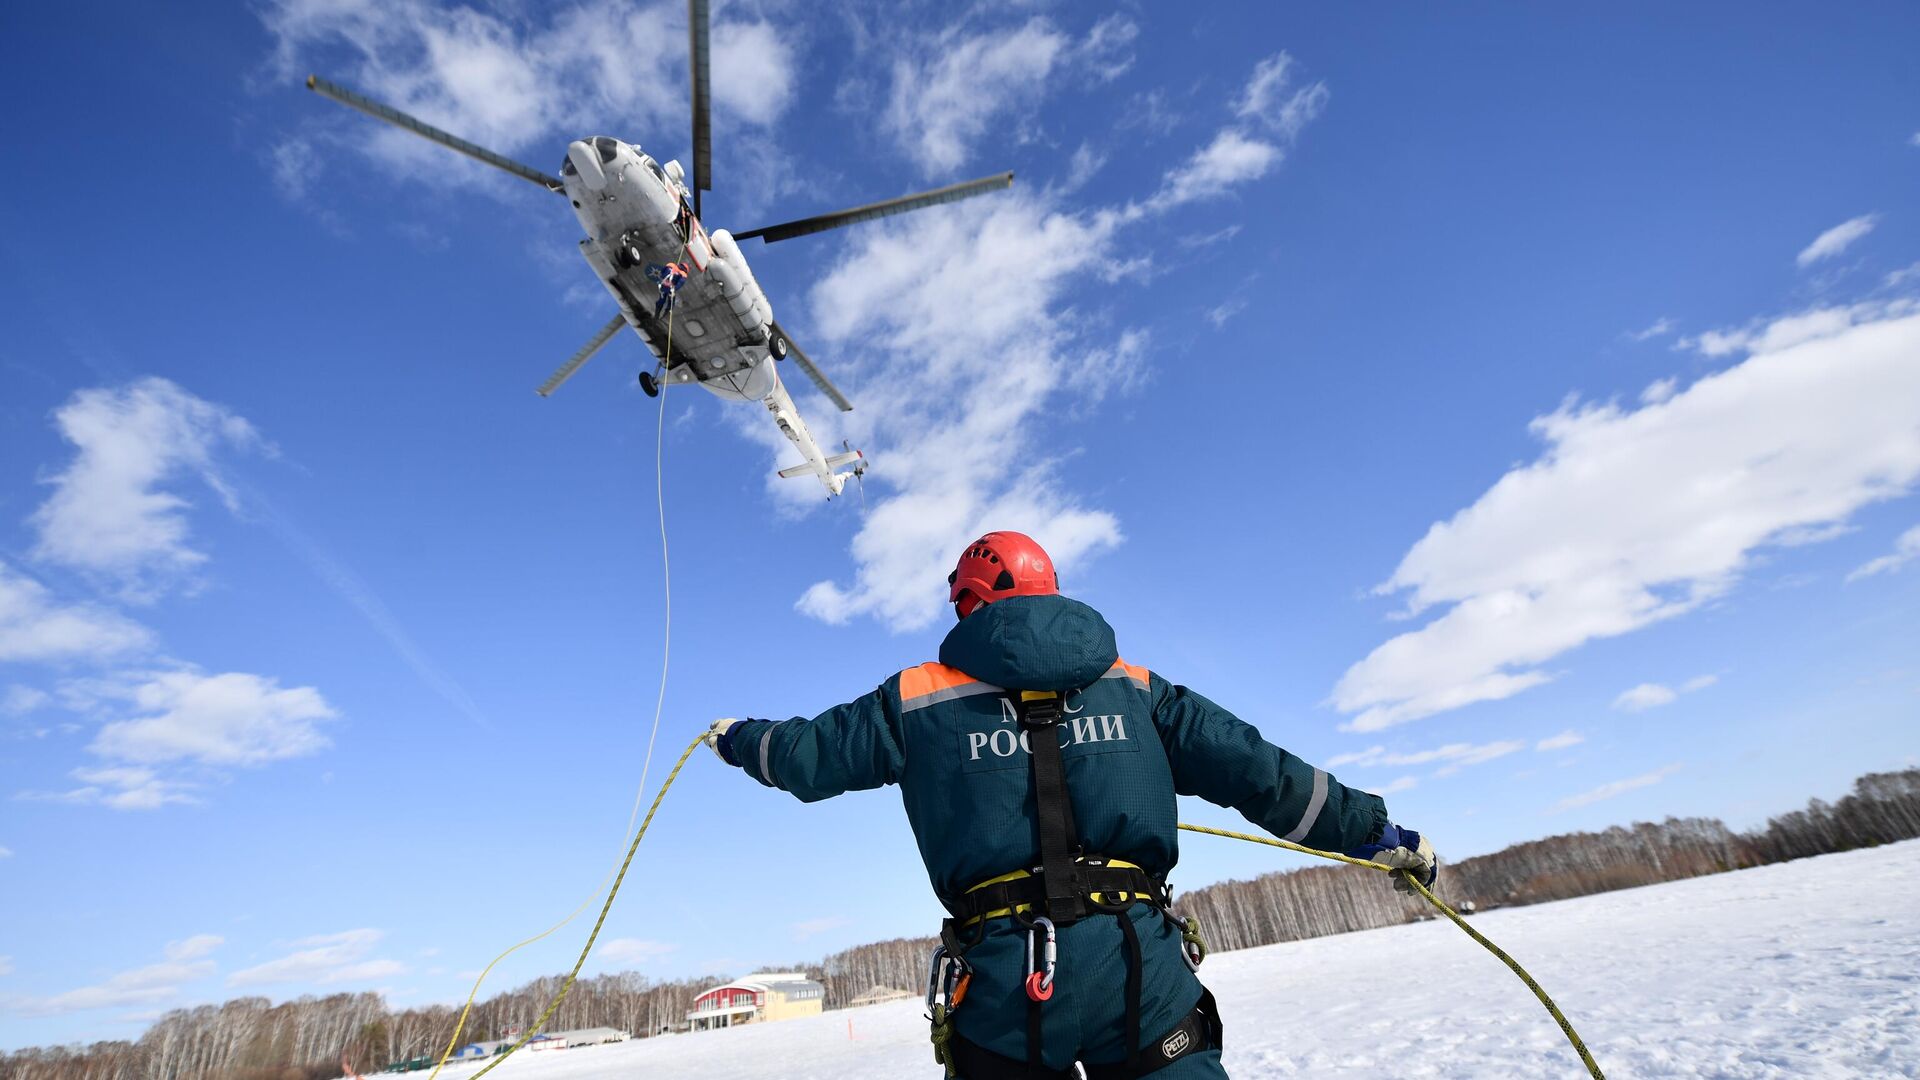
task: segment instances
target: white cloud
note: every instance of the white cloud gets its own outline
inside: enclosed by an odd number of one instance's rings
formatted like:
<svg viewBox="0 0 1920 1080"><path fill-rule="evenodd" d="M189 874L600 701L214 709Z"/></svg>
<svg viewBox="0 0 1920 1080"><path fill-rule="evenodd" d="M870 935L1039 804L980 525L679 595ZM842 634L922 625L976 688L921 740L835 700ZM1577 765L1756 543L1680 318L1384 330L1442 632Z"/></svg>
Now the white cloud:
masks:
<svg viewBox="0 0 1920 1080"><path fill-rule="evenodd" d="M1083 38L1075 39L1046 18L1037 15L1018 25L979 26L962 21L930 34L903 28L886 39L900 52L890 60L891 81L882 121L908 157L928 176L950 173L972 160L976 147L991 137L995 143L1024 140L1049 90L1063 74L1078 73L1095 85L1111 82L1131 66L1139 27L1127 16L1115 12L1098 21Z"/></svg>
<svg viewBox="0 0 1920 1080"><path fill-rule="evenodd" d="M794 57L788 36L771 22L722 21L712 25L710 33L711 83L715 106L732 111L747 123L766 128L780 119L793 99L795 82Z"/></svg>
<svg viewBox="0 0 1920 1080"><path fill-rule="evenodd" d="M1135 60L1131 48L1140 35L1139 26L1123 13L1112 13L1101 19L1072 51L1072 61L1086 69L1095 83L1110 83L1131 68Z"/></svg>
<svg viewBox="0 0 1920 1080"><path fill-rule="evenodd" d="M1896 541L1894 551L1890 554L1878 557L1858 567L1847 575L1846 581L1850 582L1879 574L1896 572L1909 562L1920 557L1920 525L1903 532Z"/></svg>
<svg viewBox="0 0 1920 1080"><path fill-rule="evenodd" d="M281 688L274 678L235 672L212 675L184 669L142 674L123 682L90 683L99 700L125 699L140 716L106 723L89 747L92 752L116 760L149 764L188 760L215 766L254 766L316 752L328 744L316 725L337 715L314 687Z"/></svg>
<svg viewBox="0 0 1920 1080"><path fill-rule="evenodd" d="M310 139L292 138L278 143L269 151L269 163L275 185L288 200L297 202L304 199L321 166L320 159Z"/></svg>
<svg viewBox="0 0 1920 1080"><path fill-rule="evenodd" d="M1914 313L1920 306L1912 298L1895 298L1887 300L1862 302L1851 305L1814 309L1788 316L1755 321L1743 327L1707 331L1696 337L1682 338L1676 347L1693 349L1712 359L1742 352L1758 354L1783 351L1797 344L1832 336L1851 326L1884 321Z"/></svg>
<svg viewBox="0 0 1920 1080"><path fill-rule="evenodd" d="M1627 333L1627 337L1636 342L1642 342L1671 333L1677 326L1676 321L1669 317L1662 316L1646 327L1640 330Z"/></svg>
<svg viewBox="0 0 1920 1080"><path fill-rule="evenodd" d="M1632 778L1612 782L1562 800L1550 809L1549 813L1557 813L1589 805L1593 803L1612 798L1630 791L1657 784L1678 770L1680 766L1676 764Z"/></svg>
<svg viewBox="0 0 1920 1080"><path fill-rule="evenodd" d="M852 435L874 462L867 493L876 499L851 547L858 566L853 583L817 582L800 600L801 611L833 623L869 614L900 630L925 626L942 611L947 564L961 545L988 527L1024 530L1046 545L1070 583L1075 563L1121 539L1114 515L1084 506L1060 487L1035 430L1037 418L1057 412L1060 393L1071 387L1082 402L1096 398L1132 368L1126 341L1086 344L1074 317L1057 306L1069 282L1099 269L1108 252L1113 226L1051 209L1029 193L1016 192L863 229L812 297L815 323L852 377L860 411L840 417L822 414L815 435ZM757 422L745 430L778 453L790 452L776 432Z"/></svg>
<svg viewBox="0 0 1920 1080"><path fill-rule="evenodd" d="M1365 789L1376 795L1386 796L1417 787L1418 783L1417 778L1410 776L1402 776L1377 789Z"/></svg>
<svg viewBox="0 0 1920 1080"><path fill-rule="evenodd" d="M0 845L0 858L8 858L13 857L14 853L11 849Z"/></svg>
<svg viewBox="0 0 1920 1080"><path fill-rule="evenodd" d="M203 935L167 946L168 959L164 962L115 974L102 983L83 987L48 997L16 999L13 1003L16 1010L30 1016L43 1016L99 1009L166 1005L182 995L182 984L206 978L215 972L215 964L204 957L221 939Z"/></svg>
<svg viewBox="0 0 1920 1080"><path fill-rule="evenodd" d="M1179 241L1182 247L1193 249L1207 247L1231 240L1243 231L1244 226L1238 223L1233 223L1211 233L1200 235L1183 236Z"/></svg>
<svg viewBox="0 0 1920 1080"><path fill-rule="evenodd" d="M14 798L24 801L106 806L111 809L133 811L156 810L168 805L192 805L201 801L191 794L194 785L162 778L151 769L129 766L76 768L71 774L85 786L61 792L21 791Z"/></svg>
<svg viewBox="0 0 1920 1080"><path fill-rule="evenodd" d="M146 647L151 642L148 630L109 610L89 605L63 605L54 600L46 587L0 563L0 662L84 660L99 660ZM40 701L17 686L9 691L8 710Z"/></svg>
<svg viewBox="0 0 1920 1080"><path fill-rule="evenodd" d="M1070 588L1076 565L1122 538L1115 515L1083 504L1058 483L1057 462L1035 436L1038 418L1059 415L1068 389L1076 406L1087 409L1141 377L1147 335L1064 307L1068 286L1091 277L1111 279L1132 265L1115 259L1116 236L1126 225L1256 177L1278 158L1279 149L1228 129L1202 154L1200 167L1172 170L1147 201L1075 215L1058 209L1059 192L1015 191L933 212L868 225L849 236L849 249L811 294L814 323L860 409L853 414L809 413L809 423L823 444L851 438L873 462L867 493L874 501L851 545L856 567L852 582L818 581L798 601L800 611L831 623L871 615L899 631L926 626L944 611L944 579L957 548L989 527L1025 531L1048 547ZM738 431L768 447L783 466L792 448L763 422L739 413ZM769 480L769 491L791 508L817 505L817 493L786 481Z"/></svg>
<svg viewBox="0 0 1920 1080"><path fill-rule="evenodd" d="M606 965L642 965L678 950L678 945L634 938L617 938L605 941L595 948L594 955Z"/></svg>
<svg viewBox="0 0 1920 1080"><path fill-rule="evenodd" d="M1234 107L1237 117L1262 123L1290 141L1323 111L1331 93L1323 82L1316 82L1289 93L1294 59L1284 51L1260 61Z"/></svg>
<svg viewBox="0 0 1920 1080"><path fill-rule="evenodd" d="M1419 752L1389 752L1382 746L1373 746L1363 751L1336 755L1327 762L1329 769L1351 764L1360 767L1396 766L1400 767L1439 763L1447 765L1435 775L1449 775L1462 767L1484 763L1526 748L1526 743L1520 739L1483 744L1455 743Z"/></svg>
<svg viewBox="0 0 1920 1080"><path fill-rule="evenodd" d="M37 710L51 700L50 695L39 689L23 685L15 684L7 687L5 693L0 695L0 716L23 716Z"/></svg>
<svg viewBox="0 0 1920 1080"><path fill-rule="evenodd" d="M1671 398L1678 389L1678 378L1668 377L1649 384L1640 394L1640 399L1643 404L1658 404Z"/></svg>
<svg viewBox="0 0 1920 1080"><path fill-rule="evenodd" d="M1584 736L1574 730L1569 730L1542 740L1535 744L1535 751L1540 752L1548 752L1566 749L1585 742Z"/></svg>
<svg viewBox="0 0 1920 1080"><path fill-rule="evenodd" d="M1473 703L1508 697L1553 677L1540 665L1590 640L1616 636L1686 613L1729 592L1760 548L1844 522L1860 507L1907 493L1920 473L1920 318L1885 307L1880 317L1858 322L1852 313L1819 329L1768 327L1758 340L1793 342L1701 379L1668 400L1635 410L1570 402L1532 424L1548 445L1538 461L1511 470L1476 501L1417 542L1377 593L1408 592L1408 615L1441 610L1428 624L1388 640L1346 671L1331 695L1353 730L1377 730Z"/></svg>
<svg viewBox="0 0 1920 1080"><path fill-rule="evenodd" d="M1185 166L1170 173L1160 193L1147 203L1150 209L1161 212L1194 201L1220 196L1233 187L1262 177L1283 159L1283 152L1278 146L1233 129L1223 129L1210 143L1195 154Z"/></svg>
<svg viewBox="0 0 1920 1080"><path fill-rule="evenodd" d="M1613 708L1624 711L1639 712L1668 704L1677 699L1677 693L1670 688L1660 684L1644 683L1631 688L1617 696L1613 703Z"/></svg>
<svg viewBox="0 0 1920 1080"><path fill-rule="evenodd" d="M1068 177L1058 185L1056 190L1063 195L1070 194L1081 189L1104 167L1108 159L1108 154L1096 150L1088 143L1083 142L1076 149L1070 160Z"/></svg>
<svg viewBox="0 0 1920 1080"><path fill-rule="evenodd" d="M618 117L625 136L685 126L687 83L686 6L671 1L639 4L594 0L561 8L532 8L512 17L468 7L446 8L416 0L281 0L267 5L260 16L276 42L275 78L289 83L314 69L439 127L504 154L529 153L538 168L558 161L565 140L592 133L609 117ZM764 130L782 117L794 98L796 56L790 38L764 19L735 17L723 8L711 28L712 88L716 127L733 120ZM407 133L343 113L333 127L380 162L403 173L432 175L439 183L451 176L474 177L484 170Z"/></svg>
<svg viewBox="0 0 1920 1080"><path fill-rule="evenodd" d="M1805 267L1815 262L1838 256L1849 246L1871 232L1876 226L1879 214L1867 214L1848 220L1825 231L1796 256L1798 266Z"/></svg>
<svg viewBox="0 0 1920 1080"><path fill-rule="evenodd" d="M893 65L891 94L883 122L926 174L946 173L969 161L974 144L991 130L1002 131L1034 110L1052 72L1070 46L1069 39L1045 18L1035 17L1013 30L1002 27L974 32L955 26L928 40L915 57L899 57Z"/></svg>
<svg viewBox="0 0 1920 1080"><path fill-rule="evenodd" d="M1234 111L1243 124L1224 127L1186 162L1168 171L1157 191L1143 202L1128 205L1119 215L1125 222L1168 211L1188 203L1220 197L1236 186L1264 177L1285 159L1285 147L1296 141L1303 128L1321 114L1330 92L1319 82L1283 97L1292 61L1284 52L1259 63L1239 98ZM1271 138L1253 134L1251 127L1265 127Z"/></svg>
<svg viewBox="0 0 1920 1080"><path fill-rule="evenodd" d="M224 943L225 939L217 935L207 934L199 934L181 941L169 943L163 951L169 961L183 962L202 959Z"/></svg>
<svg viewBox="0 0 1920 1080"><path fill-rule="evenodd" d="M794 941L804 941L814 936L848 925L851 920L842 916L825 916L792 923Z"/></svg>
<svg viewBox="0 0 1920 1080"><path fill-rule="evenodd" d="M1207 320L1217 329L1221 328L1235 316L1246 309L1248 302L1242 298L1236 298L1222 303L1208 310L1204 313Z"/></svg>
<svg viewBox="0 0 1920 1080"><path fill-rule="evenodd" d="M62 435L78 449L73 463L50 480L55 491L30 519L40 533L34 556L118 581L127 599L149 600L206 560L206 556L188 545L187 500L169 488L186 475L196 475L233 507L231 495L215 466L215 452L224 447L247 449L262 445L249 422L160 378L145 378L119 388L98 388L79 392L54 415Z"/></svg>
<svg viewBox="0 0 1920 1080"><path fill-rule="evenodd" d="M408 968L396 961L369 957L383 936L381 931L363 928L329 935L321 935L293 942L297 951L263 964L233 972L225 982L232 987L295 983L335 984L342 983L361 983L405 973Z"/></svg>
<svg viewBox="0 0 1920 1080"><path fill-rule="evenodd" d="M1676 690L1665 685L1656 683L1642 683L1620 693L1612 703L1612 708L1623 711L1640 712L1670 704L1681 694L1694 692L1714 685L1717 681L1717 675L1705 674L1687 680Z"/></svg>
<svg viewBox="0 0 1920 1080"><path fill-rule="evenodd" d="M12 974L15 969L10 956L0 955L0 978Z"/></svg>

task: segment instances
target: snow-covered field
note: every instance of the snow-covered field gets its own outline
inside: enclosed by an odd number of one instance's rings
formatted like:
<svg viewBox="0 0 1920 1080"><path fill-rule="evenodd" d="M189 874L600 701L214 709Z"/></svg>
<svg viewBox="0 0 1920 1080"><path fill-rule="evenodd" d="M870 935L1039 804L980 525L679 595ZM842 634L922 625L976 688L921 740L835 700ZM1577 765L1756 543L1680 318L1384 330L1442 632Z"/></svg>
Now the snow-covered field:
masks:
<svg viewBox="0 0 1920 1080"><path fill-rule="evenodd" d="M1523 963L1561 1005L1610 1077L1920 1077L1920 840L1883 848L1478 916L1474 924ZM1276 1077L1579 1077L1585 1073L1543 1009L1516 978L1451 924L1435 921L1217 955L1202 970L1225 1011L1228 1071L1239 1080ZM704 1080L895 1080L938 1077L918 1003L902 1002L780 1023L513 1058L489 1075L507 1080L565 1080L600 1076L700 1078ZM450 1080L470 1075L478 1065L446 1070Z"/></svg>

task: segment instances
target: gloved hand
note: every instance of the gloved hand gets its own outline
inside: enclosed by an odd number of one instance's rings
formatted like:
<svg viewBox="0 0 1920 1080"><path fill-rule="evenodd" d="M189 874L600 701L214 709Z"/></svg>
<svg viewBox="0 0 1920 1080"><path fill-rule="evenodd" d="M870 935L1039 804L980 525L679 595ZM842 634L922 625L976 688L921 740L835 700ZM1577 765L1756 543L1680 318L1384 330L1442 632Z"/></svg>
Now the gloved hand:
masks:
<svg viewBox="0 0 1920 1080"><path fill-rule="evenodd" d="M735 718L721 718L713 722L706 737L707 744L722 761L729 765L738 766L739 762L732 749L731 736L732 729L742 721Z"/></svg>
<svg viewBox="0 0 1920 1080"><path fill-rule="evenodd" d="M1430 889L1437 877L1438 859L1431 844L1419 832L1400 828L1390 823L1384 826L1381 836L1373 843L1362 845L1345 853L1350 856L1410 871L1419 882ZM1416 892L1400 874L1393 874L1395 888L1410 895Z"/></svg>

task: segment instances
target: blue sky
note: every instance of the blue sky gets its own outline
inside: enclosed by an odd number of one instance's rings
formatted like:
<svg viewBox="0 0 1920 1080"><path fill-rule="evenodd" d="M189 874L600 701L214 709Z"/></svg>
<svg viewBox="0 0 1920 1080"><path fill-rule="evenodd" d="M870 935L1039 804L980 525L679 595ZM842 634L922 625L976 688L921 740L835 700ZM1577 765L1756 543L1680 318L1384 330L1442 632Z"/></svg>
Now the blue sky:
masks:
<svg viewBox="0 0 1920 1080"><path fill-rule="evenodd" d="M1749 825L1872 770L1915 764L1920 644L1920 78L1907 56L1920 16L1903 4L1783 11L1715 4L1586 15L1530 7L1351 19L1250 5L1203 10L771 3L716 7L716 181L707 223L741 229L1012 167L1014 191L918 216L747 252L781 319L859 406L840 418L804 383L795 394L820 435L868 449L868 507L770 476L788 458L755 410L680 390L665 399L666 508L673 552L673 664L657 751L668 758L716 715L808 716L932 655L946 624L942 581L956 547L985 525L1029 530L1054 547L1066 588L1110 616L1127 657L1207 693L1463 856L1549 833L1679 813ZM440 6L289 2L155 13L133 4L42 6L12 17L0 44L12 166L0 179L0 717L0 1046L131 1035L164 1008L233 997L380 988L397 1004L455 1000L494 952L573 909L615 861L645 753L663 643L653 484L656 406L634 388L641 347L621 339L547 402L530 390L611 314L578 258L572 216L533 187L396 135L301 88L313 70L544 169L579 135L606 132L685 159L685 31L676 5ZM855 943L930 931L937 915L893 794L882 790L806 808L698 757L661 811L591 966L677 976L800 961ZM1286 866L1261 852L1190 842L1176 886ZM495 987L568 966L585 922L503 963ZM1238 820L1194 804L1187 820Z"/></svg>

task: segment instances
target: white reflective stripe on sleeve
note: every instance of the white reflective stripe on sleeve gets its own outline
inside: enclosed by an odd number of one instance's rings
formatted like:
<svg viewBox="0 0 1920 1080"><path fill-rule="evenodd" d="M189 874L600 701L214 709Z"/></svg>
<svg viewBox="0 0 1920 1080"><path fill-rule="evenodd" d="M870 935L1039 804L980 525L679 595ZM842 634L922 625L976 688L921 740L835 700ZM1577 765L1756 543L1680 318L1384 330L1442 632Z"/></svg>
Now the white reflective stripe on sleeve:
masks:
<svg viewBox="0 0 1920 1080"><path fill-rule="evenodd" d="M1328 788L1328 776L1322 769L1314 768L1313 787L1309 804L1298 825L1282 839L1296 844L1302 841L1316 822L1325 802Z"/></svg>
<svg viewBox="0 0 1920 1080"><path fill-rule="evenodd" d="M770 773L769 760L769 751L772 729L770 725L764 732L760 741L759 754L760 773L763 781L770 786L779 786Z"/></svg>

